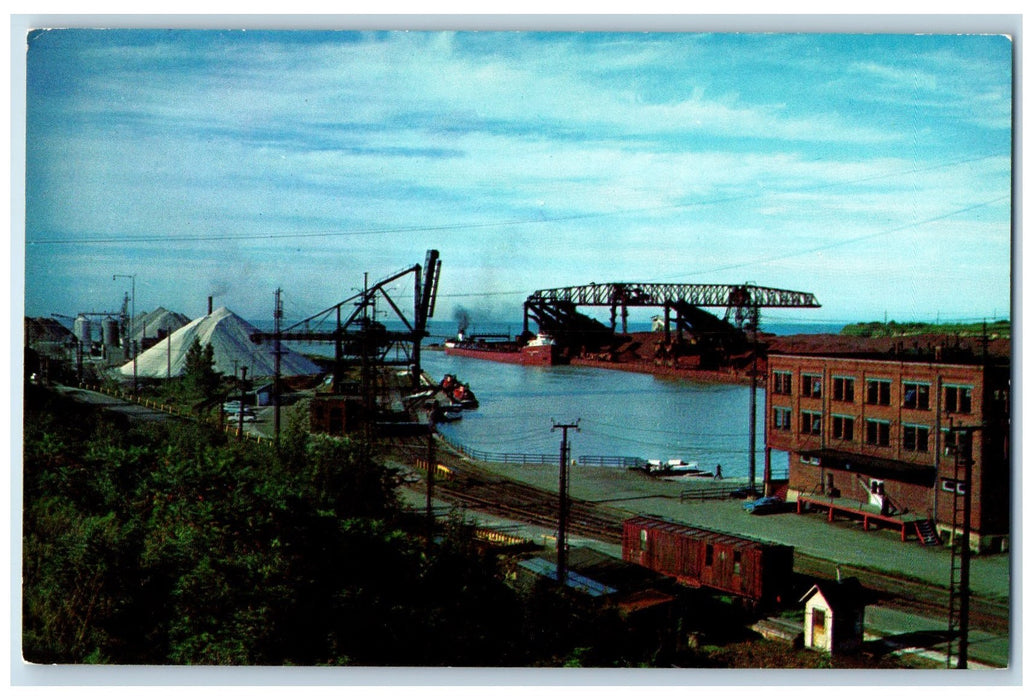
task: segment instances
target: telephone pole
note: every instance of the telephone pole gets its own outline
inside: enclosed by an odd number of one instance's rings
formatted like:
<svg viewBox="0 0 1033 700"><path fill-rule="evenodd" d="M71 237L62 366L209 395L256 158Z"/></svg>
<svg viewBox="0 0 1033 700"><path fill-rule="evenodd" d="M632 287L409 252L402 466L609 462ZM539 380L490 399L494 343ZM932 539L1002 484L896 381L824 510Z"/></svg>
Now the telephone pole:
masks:
<svg viewBox="0 0 1033 700"><path fill-rule="evenodd" d="M429 555L432 547L435 525L433 506L433 495L436 467L436 446L434 437L435 431L435 425L433 407L428 412L427 447L426 505L427 551Z"/></svg>
<svg viewBox="0 0 1033 700"><path fill-rule="evenodd" d="M247 366L241 366L240 389L240 396L238 418L238 432L237 437L238 441L243 440L244 428L244 404L246 396L246 386Z"/></svg>
<svg viewBox="0 0 1033 700"><path fill-rule="evenodd" d="M559 471L559 513L557 543L557 577L560 584L565 586L567 578L566 545L566 535L568 503L568 464L569 460L568 429L579 431L579 419L571 424L559 424L553 421L552 431L562 430Z"/></svg>
<svg viewBox="0 0 1033 700"><path fill-rule="evenodd" d="M280 395L281 373L281 324L283 316L283 308L281 296L282 288L276 288L274 296L274 379L272 395L274 407L274 438L277 449L280 445L281 417Z"/></svg>

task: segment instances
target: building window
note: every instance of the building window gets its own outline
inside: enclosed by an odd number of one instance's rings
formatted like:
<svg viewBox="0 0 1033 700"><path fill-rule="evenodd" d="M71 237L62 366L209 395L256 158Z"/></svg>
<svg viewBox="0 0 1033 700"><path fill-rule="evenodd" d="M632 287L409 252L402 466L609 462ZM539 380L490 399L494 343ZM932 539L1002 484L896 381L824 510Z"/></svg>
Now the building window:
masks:
<svg viewBox="0 0 1033 700"><path fill-rule="evenodd" d="M889 422L869 419L866 422L866 436L865 440L866 444L883 447L888 447L890 443L889 433L890 426Z"/></svg>
<svg viewBox="0 0 1033 700"><path fill-rule="evenodd" d="M928 410L930 405L929 400L929 394L930 388L928 384L912 382L903 382L903 407L913 409Z"/></svg>
<svg viewBox="0 0 1033 700"><path fill-rule="evenodd" d="M832 418L832 434L833 438L846 441L852 441L854 438L854 418L847 416L838 416L834 415Z"/></svg>
<svg viewBox="0 0 1033 700"><path fill-rule="evenodd" d="M903 425L903 449L907 451L920 452L929 452L928 444L930 430L927 426Z"/></svg>
<svg viewBox="0 0 1033 700"><path fill-rule="evenodd" d="M949 413L959 413L966 414L971 413L972 407L972 387L968 386L951 386L949 385L944 387L944 409Z"/></svg>
<svg viewBox="0 0 1033 700"><path fill-rule="evenodd" d="M943 491L951 493L964 494L966 490L964 481L945 478L941 480L941 488Z"/></svg>
<svg viewBox="0 0 1033 700"><path fill-rule="evenodd" d="M644 529L640 531L640 551L644 552L648 552L648 531Z"/></svg>
<svg viewBox="0 0 1033 700"><path fill-rule="evenodd" d="M854 402L854 379L849 377L833 377L833 400L839 401L850 402Z"/></svg>
<svg viewBox="0 0 1033 700"><path fill-rule="evenodd" d="M792 395L792 373L783 371L773 371L773 393L783 395Z"/></svg>
<svg viewBox="0 0 1033 700"><path fill-rule="evenodd" d="M773 407L773 429L778 430L787 431L791 430L791 408Z"/></svg>
<svg viewBox="0 0 1033 700"><path fill-rule="evenodd" d="M706 544L705 549L705 566L712 566L714 561L714 549L712 544Z"/></svg>
<svg viewBox="0 0 1033 700"><path fill-rule="evenodd" d="M737 549L733 553L733 575L741 575L741 551Z"/></svg>
<svg viewBox="0 0 1033 700"><path fill-rule="evenodd" d="M801 394L806 397L815 398L821 398L822 386L822 379L821 375L814 375L804 374L802 377L802 385Z"/></svg>
<svg viewBox="0 0 1033 700"><path fill-rule="evenodd" d="M822 414L818 413L806 411L801 411L801 433L813 435L821 435Z"/></svg>
<svg viewBox="0 0 1033 700"><path fill-rule="evenodd" d="M866 403L870 405L882 405L886 406L890 405L890 394L891 382L887 380L882 380L870 379L866 381Z"/></svg>
<svg viewBox="0 0 1033 700"><path fill-rule="evenodd" d="M942 435L943 455L949 457L958 455L963 458L967 457L971 457L972 444L971 433L965 431L961 431L946 429L942 429Z"/></svg>

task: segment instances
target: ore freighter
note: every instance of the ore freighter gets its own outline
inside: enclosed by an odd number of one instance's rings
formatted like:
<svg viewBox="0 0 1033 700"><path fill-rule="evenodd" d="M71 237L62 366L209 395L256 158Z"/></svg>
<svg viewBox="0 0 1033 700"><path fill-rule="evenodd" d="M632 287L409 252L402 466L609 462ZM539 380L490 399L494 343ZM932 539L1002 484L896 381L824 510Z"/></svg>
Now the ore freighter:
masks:
<svg viewBox="0 0 1033 700"><path fill-rule="evenodd" d="M540 333L530 338L529 342L523 343L501 336L482 336L472 335L468 337L462 331L457 338L444 342L445 354L515 364L546 366L566 364L570 361L562 354L561 349L550 336Z"/></svg>

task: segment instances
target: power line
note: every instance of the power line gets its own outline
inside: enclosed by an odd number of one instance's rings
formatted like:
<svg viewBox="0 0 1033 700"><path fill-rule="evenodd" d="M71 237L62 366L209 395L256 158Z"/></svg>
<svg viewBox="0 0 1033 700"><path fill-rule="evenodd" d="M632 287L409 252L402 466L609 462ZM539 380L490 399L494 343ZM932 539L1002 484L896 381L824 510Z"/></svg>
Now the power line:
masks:
<svg viewBox="0 0 1033 700"><path fill-rule="evenodd" d="M519 225L555 223L559 222L613 217L652 212L675 210L731 203L780 194L765 191L676 204L549 217L522 218L489 222L427 226L392 227L348 230L327 230L303 232L278 232L263 234L224 234L181 236L151 235L118 237L114 236L75 238L44 238L26 241L26 246L43 245L77 245L154 243L248 241L353 236L364 236L397 233L435 232L469 230ZM905 175L931 171L993 158L997 154L988 154L900 171L894 171L841 182L828 182L793 190L792 194L817 191Z"/></svg>
<svg viewBox="0 0 1033 700"><path fill-rule="evenodd" d="M1010 193L994 199L978 203L919 221L906 223L889 229L837 241L810 248L740 263L736 263L674 276L649 280L651 282L658 282L682 279L697 275L755 266L809 254L889 235L911 228L922 226L997 203L1010 198Z"/></svg>

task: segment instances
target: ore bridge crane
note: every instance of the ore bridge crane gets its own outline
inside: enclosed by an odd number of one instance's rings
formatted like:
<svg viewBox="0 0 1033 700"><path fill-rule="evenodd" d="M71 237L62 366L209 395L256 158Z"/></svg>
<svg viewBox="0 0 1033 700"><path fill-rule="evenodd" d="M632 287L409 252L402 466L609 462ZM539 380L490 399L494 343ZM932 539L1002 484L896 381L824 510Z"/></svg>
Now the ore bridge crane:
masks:
<svg viewBox="0 0 1033 700"><path fill-rule="evenodd" d="M529 322L532 318L542 331L552 336L557 343L574 352L597 352L603 347L617 345L622 339L616 333L617 314L620 309L622 332L627 340L628 307L663 307L663 342L660 354L677 354L685 348L685 333L691 337L695 352L703 358L719 361L737 350L746 348L759 326L759 308L820 308L814 294L750 285L632 283L622 282L537 290L524 302L524 335L529 336ZM610 326L606 325L579 312L577 307L605 307L610 309ZM725 308L723 319L707 311L702 307ZM672 312L677 340L672 340Z"/></svg>

